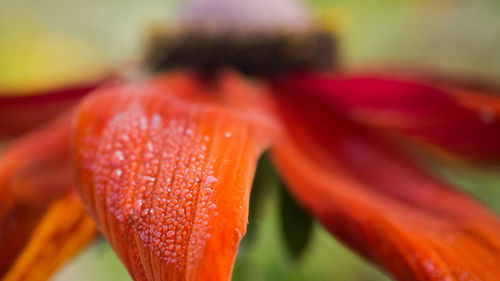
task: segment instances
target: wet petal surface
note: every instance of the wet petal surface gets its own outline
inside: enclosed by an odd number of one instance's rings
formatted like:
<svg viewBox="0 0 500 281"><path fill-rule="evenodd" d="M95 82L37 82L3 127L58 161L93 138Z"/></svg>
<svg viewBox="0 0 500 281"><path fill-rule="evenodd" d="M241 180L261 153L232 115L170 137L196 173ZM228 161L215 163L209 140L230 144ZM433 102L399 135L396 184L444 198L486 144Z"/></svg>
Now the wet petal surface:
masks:
<svg viewBox="0 0 500 281"><path fill-rule="evenodd" d="M77 126L75 157L79 173L80 192L87 206L108 240L135 280L229 280L238 244L245 232L247 223L249 189L259 154L268 142L268 131L260 122L266 118L257 111L246 110L253 99L262 94L238 77L231 75L219 79L213 84L207 85L202 79L188 73L160 76L151 80L104 89L87 99L79 111Z"/></svg>

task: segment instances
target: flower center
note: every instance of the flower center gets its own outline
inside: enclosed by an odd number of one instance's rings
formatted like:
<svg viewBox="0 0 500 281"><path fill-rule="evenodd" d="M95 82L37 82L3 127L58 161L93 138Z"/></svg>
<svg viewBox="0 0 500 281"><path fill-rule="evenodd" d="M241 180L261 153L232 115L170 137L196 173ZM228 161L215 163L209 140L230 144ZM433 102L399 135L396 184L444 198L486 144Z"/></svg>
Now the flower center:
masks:
<svg viewBox="0 0 500 281"><path fill-rule="evenodd" d="M296 0L246 0L242 1L226 0L193 0L187 4L179 21L180 27L173 30L165 29L154 33L148 43L148 51L145 59L148 66L154 71L160 71L173 68L193 68L210 73L222 68L233 68L247 74L256 75L271 75L283 72L310 69L331 69L335 64L336 43L332 31L322 28L312 28L307 9Z"/></svg>

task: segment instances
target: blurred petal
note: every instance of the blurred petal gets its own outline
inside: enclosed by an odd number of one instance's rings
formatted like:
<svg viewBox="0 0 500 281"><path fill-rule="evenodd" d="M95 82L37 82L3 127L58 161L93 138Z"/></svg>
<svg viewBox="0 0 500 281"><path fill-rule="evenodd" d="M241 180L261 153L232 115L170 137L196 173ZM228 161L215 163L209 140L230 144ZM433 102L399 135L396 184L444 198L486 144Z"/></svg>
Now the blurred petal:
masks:
<svg viewBox="0 0 500 281"><path fill-rule="evenodd" d="M434 85L446 91L465 107L469 107L477 112L481 115L485 113L481 111L493 111L496 115L500 114L500 84L493 79L488 79L455 73L451 73L440 72L433 69L425 69L410 67L389 67L379 68L367 72L365 69L362 76L380 76L381 73L387 74L387 77L397 78L399 80L415 82Z"/></svg>
<svg viewBox="0 0 500 281"><path fill-rule="evenodd" d="M70 115L19 139L6 148L0 158L0 254L0 276L3 276L21 252L32 234L34 229L53 200L68 192L73 187L73 175L69 159Z"/></svg>
<svg viewBox="0 0 500 281"><path fill-rule="evenodd" d="M333 78L327 76L312 74L300 74L289 76L281 80L280 85L296 92L304 92L320 98L332 107L359 123L376 128L382 132L389 132L413 137L418 140L422 140L454 153L477 160L500 160L500 119L496 118L496 111L485 105L483 99L483 106L468 106L464 98L458 97L458 88L440 87L440 88L406 80L394 80L373 76L362 77L342 76ZM500 97L488 96L488 104L493 100L499 103Z"/></svg>
<svg viewBox="0 0 500 281"><path fill-rule="evenodd" d="M109 79L109 75L108 77L80 84L76 84L56 89L39 92L32 92L20 94L18 93L5 93L0 91L0 138L17 136L35 128L41 124L47 122L63 112L70 109L85 95Z"/></svg>
<svg viewBox="0 0 500 281"><path fill-rule="evenodd" d="M239 242L246 230L250 186L258 157L268 142L269 132L261 123L270 123L266 116L255 110L250 110L255 101L259 101L262 93L235 75L227 75L208 84L188 72L163 76L144 81L102 89L85 100L78 113L75 157L78 169L79 190L94 219L135 280L229 280Z"/></svg>
<svg viewBox="0 0 500 281"><path fill-rule="evenodd" d="M87 215L79 199L76 194L72 192L55 200L47 211L43 216L39 224L34 231L27 245L10 270L3 280L4 281L43 280L47 280L52 274L61 264L95 239L98 233L95 225L91 218Z"/></svg>
<svg viewBox="0 0 500 281"><path fill-rule="evenodd" d="M492 280L497 280L500 275L500 222L496 216L476 202L457 192L419 168L408 157L397 150L397 146L378 137L378 132L370 131L346 118L330 106L328 99L305 92L298 88L282 89L276 93L281 114L288 130L286 135L273 149L274 159L295 197L308 209L315 214L330 232L368 259L384 268L398 280Z"/></svg>

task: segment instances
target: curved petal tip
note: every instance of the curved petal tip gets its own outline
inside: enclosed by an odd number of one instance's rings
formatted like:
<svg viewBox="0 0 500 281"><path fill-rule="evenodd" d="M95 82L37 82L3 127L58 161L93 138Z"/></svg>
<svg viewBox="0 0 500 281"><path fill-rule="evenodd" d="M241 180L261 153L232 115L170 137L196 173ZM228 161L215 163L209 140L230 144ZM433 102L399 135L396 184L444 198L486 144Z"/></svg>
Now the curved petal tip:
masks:
<svg viewBox="0 0 500 281"><path fill-rule="evenodd" d="M246 230L249 190L257 159L267 139L265 129L251 118L243 118L220 103L227 91L247 92L252 90L240 82L235 84L225 79L214 93L208 93L208 87L194 76L183 74L167 76L132 85L114 87L97 92L80 107L78 116L75 152L79 175L79 190L87 206L103 232L135 280L229 280L238 244Z"/></svg>

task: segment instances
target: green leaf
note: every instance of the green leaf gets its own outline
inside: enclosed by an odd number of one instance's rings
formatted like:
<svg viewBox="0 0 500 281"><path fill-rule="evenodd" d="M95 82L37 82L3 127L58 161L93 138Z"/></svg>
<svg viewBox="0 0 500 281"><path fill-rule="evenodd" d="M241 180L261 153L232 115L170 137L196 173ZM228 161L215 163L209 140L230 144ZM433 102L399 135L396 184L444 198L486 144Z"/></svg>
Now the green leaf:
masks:
<svg viewBox="0 0 500 281"><path fill-rule="evenodd" d="M269 157L268 153L264 153L259 160L252 185L249 206L249 217L248 219L249 223L247 227L247 231L245 236L241 242L239 252L240 255L250 248L256 239L261 215L268 194L279 185L279 179Z"/></svg>
<svg viewBox="0 0 500 281"><path fill-rule="evenodd" d="M298 261L306 249L312 233L313 225L313 218L300 206L295 201L287 190L285 184L280 184L280 215L282 231L286 250L293 261Z"/></svg>

